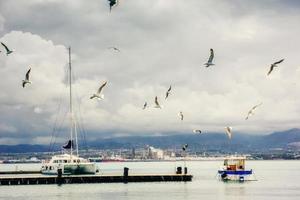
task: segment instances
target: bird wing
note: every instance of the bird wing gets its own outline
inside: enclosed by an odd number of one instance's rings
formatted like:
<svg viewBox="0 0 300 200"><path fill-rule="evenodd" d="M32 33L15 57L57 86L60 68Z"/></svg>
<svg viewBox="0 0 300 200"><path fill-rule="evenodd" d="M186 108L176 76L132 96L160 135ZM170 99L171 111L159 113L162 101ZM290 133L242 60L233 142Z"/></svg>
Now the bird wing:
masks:
<svg viewBox="0 0 300 200"><path fill-rule="evenodd" d="M208 60L208 63L211 63L213 61L214 55L214 50L212 49L210 49L210 56Z"/></svg>
<svg viewBox="0 0 300 200"><path fill-rule="evenodd" d="M116 47L109 47L109 49L111 49L121 52L119 51L121 50Z"/></svg>
<svg viewBox="0 0 300 200"><path fill-rule="evenodd" d="M283 59L280 60L274 63L274 65L279 64L285 60Z"/></svg>
<svg viewBox="0 0 300 200"><path fill-rule="evenodd" d="M268 75L273 71L274 67L274 65L271 65L270 69L267 74Z"/></svg>
<svg viewBox="0 0 300 200"><path fill-rule="evenodd" d="M25 79L26 77L26 80L29 80L29 76L31 71L31 67L27 72L26 75Z"/></svg>
<svg viewBox="0 0 300 200"><path fill-rule="evenodd" d="M167 99L169 95L169 92L166 92L165 100L166 99Z"/></svg>
<svg viewBox="0 0 300 200"><path fill-rule="evenodd" d="M108 0L109 2L110 8L110 12L111 10L111 9L116 3L117 5L117 0Z"/></svg>
<svg viewBox="0 0 300 200"><path fill-rule="evenodd" d="M230 140L232 136L231 127L227 127L226 128L225 127L226 133Z"/></svg>
<svg viewBox="0 0 300 200"><path fill-rule="evenodd" d="M179 112L178 115L179 116L181 120L183 120L183 116L184 117L182 112Z"/></svg>
<svg viewBox="0 0 300 200"><path fill-rule="evenodd" d="M258 107L262 105L262 103L258 104L254 106L253 106L251 110L253 111L254 110Z"/></svg>
<svg viewBox="0 0 300 200"><path fill-rule="evenodd" d="M145 109L147 105L147 103L146 101L143 107L143 109Z"/></svg>
<svg viewBox="0 0 300 200"><path fill-rule="evenodd" d="M107 81L105 81L100 87L97 92L99 94L100 94L103 88L103 86L104 88L107 83Z"/></svg>
<svg viewBox="0 0 300 200"><path fill-rule="evenodd" d="M245 119L245 120L249 120L248 119L250 115L251 111L252 110L248 111L248 113Z"/></svg>
<svg viewBox="0 0 300 200"><path fill-rule="evenodd" d="M171 90L171 84L169 88L167 91L168 92L172 91Z"/></svg>
<svg viewBox="0 0 300 200"><path fill-rule="evenodd" d="M201 133L201 130L198 130L197 129L193 130L194 133L198 133L196 132Z"/></svg>
<svg viewBox="0 0 300 200"><path fill-rule="evenodd" d="M3 43L1 41L2 46L6 49L7 52L10 51L7 46Z"/></svg>
<svg viewBox="0 0 300 200"><path fill-rule="evenodd" d="M158 100L157 95L155 98L155 104L158 106L160 106Z"/></svg>

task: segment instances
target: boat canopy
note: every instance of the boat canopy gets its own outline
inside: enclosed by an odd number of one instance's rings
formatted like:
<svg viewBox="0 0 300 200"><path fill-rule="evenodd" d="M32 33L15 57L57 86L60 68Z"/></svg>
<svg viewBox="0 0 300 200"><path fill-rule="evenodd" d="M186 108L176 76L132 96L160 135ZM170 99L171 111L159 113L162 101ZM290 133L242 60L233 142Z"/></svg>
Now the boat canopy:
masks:
<svg viewBox="0 0 300 200"><path fill-rule="evenodd" d="M229 157L224 160L224 167L226 167L226 170L234 170L232 171L239 170L244 170L245 168L245 163L246 157Z"/></svg>

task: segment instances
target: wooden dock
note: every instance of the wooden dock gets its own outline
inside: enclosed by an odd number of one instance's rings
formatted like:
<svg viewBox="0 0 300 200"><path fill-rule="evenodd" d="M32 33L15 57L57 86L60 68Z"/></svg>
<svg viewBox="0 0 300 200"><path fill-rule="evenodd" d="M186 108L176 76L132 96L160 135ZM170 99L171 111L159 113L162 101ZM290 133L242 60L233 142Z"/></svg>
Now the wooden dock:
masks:
<svg viewBox="0 0 300 200"><path fill-rule="evenodd" d="M62 177L56 176L51 176L43 175L35 176L37 175L27 176L14 176L16 177L9 176L5 177L5 176L0 177L0 185L26 185L49 184L72 184L95 183L118 183L141 182L178 182L182 181L184 182L188 181L192 181L192 175L184 174L173 174L171 175L132 175L128 176L116 175L76 175L60 176Z"/></svg>

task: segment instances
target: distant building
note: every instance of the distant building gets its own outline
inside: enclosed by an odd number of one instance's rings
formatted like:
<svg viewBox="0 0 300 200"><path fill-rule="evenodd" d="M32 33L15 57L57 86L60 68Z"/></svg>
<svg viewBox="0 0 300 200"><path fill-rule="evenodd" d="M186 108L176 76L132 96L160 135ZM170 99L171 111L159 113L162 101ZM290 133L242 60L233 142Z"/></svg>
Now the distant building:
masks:
<svg viewBox="0 0 300 200"><path fill-rule="evenodd" d="M157 149L151 146L150 146L146 149L148 150L148 154L147 158L150 159L155 159L159 160L164 159L164 151L160 149Z"/></svg>

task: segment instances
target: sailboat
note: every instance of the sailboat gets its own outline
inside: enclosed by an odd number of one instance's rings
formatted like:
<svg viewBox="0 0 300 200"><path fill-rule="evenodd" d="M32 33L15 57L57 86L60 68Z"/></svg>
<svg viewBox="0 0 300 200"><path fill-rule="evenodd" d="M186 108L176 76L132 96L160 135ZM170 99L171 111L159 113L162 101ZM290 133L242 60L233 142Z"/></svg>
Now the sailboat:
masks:
<svg viewBox="0 0 300 200"><path fill-rule="evenodd" d="M78 152L78 147L77 130L76 123L74 119L72 104L72 80L71 51L71 47L68 48L69 54L69 98L70 128L70 138L66 144L61 147L69 153L65 153L58 155L54 155L49 162L42 163L41 172L42 174L46 174L57 175L59 171L62 172L62 175L68 175L91 174L96 174L96 168L95 163L91 163L88 159L80 158ZM73 151L76 150L76 152ZM75 138L75 143L74 141Z"/></svg>

